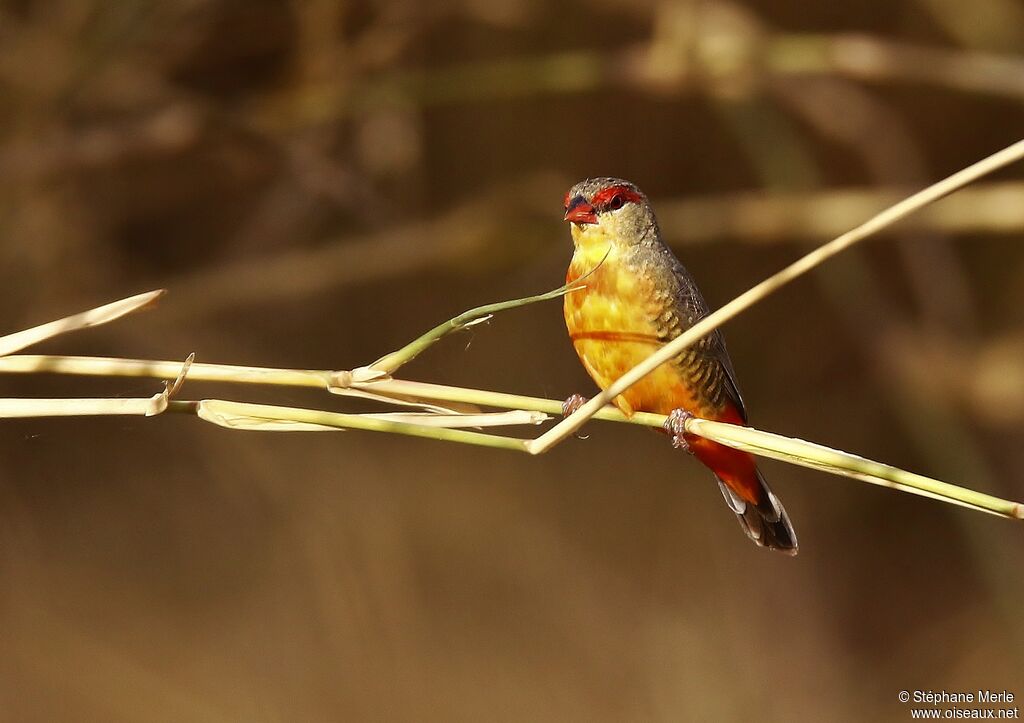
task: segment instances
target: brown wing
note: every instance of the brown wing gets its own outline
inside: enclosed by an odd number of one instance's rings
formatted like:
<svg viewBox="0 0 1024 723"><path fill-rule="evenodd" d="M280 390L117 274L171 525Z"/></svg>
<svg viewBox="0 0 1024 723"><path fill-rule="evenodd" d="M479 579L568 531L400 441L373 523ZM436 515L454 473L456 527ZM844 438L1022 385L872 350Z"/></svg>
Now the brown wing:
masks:
<svg viewBox="0 0 1024 723"><path fill-rule="evenodd" d="M660 277L659 294L652 319L665 342L677 337L710 312L692 276L667 246L659 245L640 251L636 263L643 267L642 273ZM677 359L677 364L686 369L696 370L695 375L705 383L718 402L727 403L735 409L746 424L747 416L733 366L720 330L716 330L683 351Z"/></svg>

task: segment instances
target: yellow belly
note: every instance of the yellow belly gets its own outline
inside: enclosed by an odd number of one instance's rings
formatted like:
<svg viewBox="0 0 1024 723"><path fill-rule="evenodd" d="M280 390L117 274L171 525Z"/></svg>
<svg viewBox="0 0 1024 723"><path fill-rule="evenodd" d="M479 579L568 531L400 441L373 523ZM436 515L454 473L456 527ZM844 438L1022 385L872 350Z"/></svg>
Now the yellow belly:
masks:
<svg viewBox="0 0 1024 723"><path fill-rule="evenodd" d="M564 310L566 325L576 351L588 373L603 390L621 375L653 353L662 343L652 319L657 318L659 310L654 307L656 297L651 281L643 278L618 260L614 252L602 258L578 248L567 275L569 282L578 279L597 266L596 270L581 281L585 289L565 295ZM615 404L626 414L643 411L666 414L676 408L682 408L698 413L701 407L679 370L672 362L668 361L614 400Z"/></svg>

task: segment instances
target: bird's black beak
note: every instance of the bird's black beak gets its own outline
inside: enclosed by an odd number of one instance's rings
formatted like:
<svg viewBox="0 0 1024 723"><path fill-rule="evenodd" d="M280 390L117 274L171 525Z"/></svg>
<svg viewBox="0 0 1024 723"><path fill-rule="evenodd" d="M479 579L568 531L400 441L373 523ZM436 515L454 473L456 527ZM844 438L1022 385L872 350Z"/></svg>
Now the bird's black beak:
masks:
<svg viewBox="0 0 1024 723"><path fill-rule="evenodd" d="M594 207L590 204L586 202L582 196L575 196L569 203L564 218L567 221L578 224L597 224L596 213Z"/></svg>

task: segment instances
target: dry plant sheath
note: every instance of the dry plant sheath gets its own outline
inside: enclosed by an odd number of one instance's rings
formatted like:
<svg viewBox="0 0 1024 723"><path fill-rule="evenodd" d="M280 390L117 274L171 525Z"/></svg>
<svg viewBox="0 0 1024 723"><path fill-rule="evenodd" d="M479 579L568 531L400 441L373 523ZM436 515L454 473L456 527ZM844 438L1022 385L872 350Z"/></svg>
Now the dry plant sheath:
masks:
<svg viewBox="0 0 1024 723"><path fill-rule="evenodd" d="M545 294L479 307L442 324L403 348L369 365L348 371L277 369L193 362L192 355L184 362L36 355L9 356L13 352L58 334L104 323L151 305L163 292L149 292L0 339L0 373L55 373L79 375L140 377L175 380L153 397L140 399L0 399L0 417L133 414L150 416L164 412L189 413L226 428L277 431L320 431L358 428L538 454L551 448L590 418L652 426L663 425L665 416L640 412L628 419L606 403L687 346L790 281L848 247L980 177L1024 157L1023 140L896 204L848 233L823 246L744 293L644 360L602 393L537 439L519 439L456 428L538 423L561 412L561 401L396 379L390 374L448 333L479 322L500 311L573 293L575 286L565 286ZM1009 518L1024 519L1024 505L929 478L821 445L733 424L690 418L685 423L686 432L730 447L928 497ZM351 393L398 405L419 407L427 411L386 414L351 414L212 399L176 400L185 380L320 388L334 393ZM480 413L478 407L505 408L511 412Z"/></svg>

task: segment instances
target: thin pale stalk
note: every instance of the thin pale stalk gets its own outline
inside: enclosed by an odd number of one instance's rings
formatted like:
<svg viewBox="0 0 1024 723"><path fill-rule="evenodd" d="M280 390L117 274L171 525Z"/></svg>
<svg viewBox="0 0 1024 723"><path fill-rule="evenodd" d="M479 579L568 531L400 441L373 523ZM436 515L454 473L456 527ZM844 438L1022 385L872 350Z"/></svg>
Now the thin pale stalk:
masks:
<svg viewBox="0 0 1024 723"><path fill-rule="evenodd" d="M487 320L494 314L506 310L560 297L578 288L566 284L559 288L545 293L517 299L489 304L471 309L435 327L407 345L382 357L368 366L368 370L385 374L391 374L448 334Z"/></svg>
<svg viewBox="0 0 1024 723"><path fill-rule="evenodd" d="M544 398L475 389L470 389L402 379L387 378L357 385L359 388L373 390L384 396L392 395L405 396L422 400L456 402L492 407L537 411L556 416L562 415L563 402ZM605 406L595 414L595 418L608 421L658 427L664 423L665 416L647 413L637 413L628 418L614 406Z"/></svg>
<svg viewBox="0 0 1024 723"><path fill-rule="evenodd" d="M687 430L737 449L791 463L950 503L1003 517L1024 519L1024 505L913 473L859 456L800 439L714 421L695 418L688 420Z"/></svg>
<svg viewBox="0 0 1024 723"><path fill-rule="evenodd" d="M518 409L501 412L493 412L473 414L450 414L427 412L396 412L363 414L361 416L433 427L458 428L480 428L502 426L537 425L541 424L549 419L548 415L542 413Z"/></svg>
<svg viewBox="0 0 1024 723"><path fill-rule="evenodd" d="M7 355L56 336L89 327L105 324L137 311L147 308L165 294L165 290L154 290L123 299L51 322L0 337L0 356Z"/></svg>
<svg viewBox="0 0 1024 723"><path fill-rule="evenodd" d="M176 378L182 368L182 362L80 356L13 355L0 358L0 373L49 373L92 376L109 376L171 379ZM193 362L188 371L188 380L266 385L308 387L327 389L331 383L331 372L325 371L256 367Z"/></svg>
<svg viewBox="0 0 1024 723"><path fill-rule="evenodd" d="M27 418L50 417L126 415L151 416L154 414L154 400L150 398L0 398L0 418Z"/></svg>

